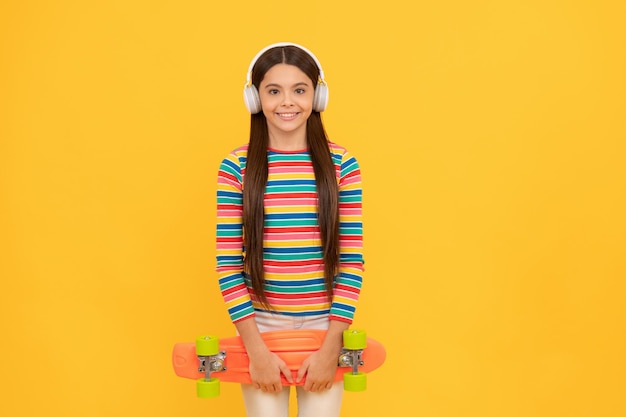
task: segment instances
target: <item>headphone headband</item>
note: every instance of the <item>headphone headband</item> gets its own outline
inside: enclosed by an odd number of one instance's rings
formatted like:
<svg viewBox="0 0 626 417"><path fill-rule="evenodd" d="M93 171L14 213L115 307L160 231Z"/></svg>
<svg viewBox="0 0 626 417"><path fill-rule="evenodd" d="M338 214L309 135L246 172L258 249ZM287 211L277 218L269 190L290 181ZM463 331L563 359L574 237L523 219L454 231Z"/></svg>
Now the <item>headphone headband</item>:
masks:
<svg viewBox="0 0 626 417"><path fill-rule="evenodd" d="M316 56L308 49L298 44L287 42L278 42L280 43L275 43L268 46L259 51L252 60L249 66L246 78L246 86L251 84L252 71L254 66L259 58L267 51L274 48L288 46L293 46L298 48L309 54L316 64L320 73L319 77L322 83L325 83L324 77L324 73L320 63Z"/></svg>

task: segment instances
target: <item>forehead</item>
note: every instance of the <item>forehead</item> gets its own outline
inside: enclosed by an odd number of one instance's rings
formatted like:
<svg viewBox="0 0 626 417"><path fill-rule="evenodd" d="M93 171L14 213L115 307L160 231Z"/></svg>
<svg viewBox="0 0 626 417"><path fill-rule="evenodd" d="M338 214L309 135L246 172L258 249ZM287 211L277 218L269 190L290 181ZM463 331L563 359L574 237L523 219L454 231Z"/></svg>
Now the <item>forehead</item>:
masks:
<svg viewBox="0 0 626 417"><path fill-rule="evenodd" d="M261 83L263 85L268 84L289 85L299 83L306 83L310 85L311 81L305 73L296 66L287 64L280 63L273 66L267 71Z"/></svg>

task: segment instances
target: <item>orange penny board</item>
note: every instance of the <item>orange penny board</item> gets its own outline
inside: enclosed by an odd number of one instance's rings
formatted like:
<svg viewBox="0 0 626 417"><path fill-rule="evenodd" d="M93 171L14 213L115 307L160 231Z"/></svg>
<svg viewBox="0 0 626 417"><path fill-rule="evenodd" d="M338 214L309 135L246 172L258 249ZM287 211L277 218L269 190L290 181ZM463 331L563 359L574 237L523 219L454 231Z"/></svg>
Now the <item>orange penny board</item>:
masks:
<svg viewBox="0 0 626 417"><path fill-rule="evenodd" d="M278 355L287 365L292 373L294 383L290 384L285 377L281 375L283 385L303 385L305 380L295 383L297 373L303 361L312 353L320 348L326 334L326 330L287 330L262 333L263 339L270 350ZM219 350L226 353L225 371L212 373L211 376L219 379L224 382L251 383L248 354L239 336L219 340ZM192 379L199 379L205 377L205 373L198 370L200 363L196 353L195 343L178 343L173 347L172 358L173 367L177 376ZM358 367L360 372L368 373L380 367L385 362L386 352L381 343L371 338L367 338L367 345L362 354L363 365ZM352 368L338 366L335 381L342 381L344 372L351 372Z"/></svg>

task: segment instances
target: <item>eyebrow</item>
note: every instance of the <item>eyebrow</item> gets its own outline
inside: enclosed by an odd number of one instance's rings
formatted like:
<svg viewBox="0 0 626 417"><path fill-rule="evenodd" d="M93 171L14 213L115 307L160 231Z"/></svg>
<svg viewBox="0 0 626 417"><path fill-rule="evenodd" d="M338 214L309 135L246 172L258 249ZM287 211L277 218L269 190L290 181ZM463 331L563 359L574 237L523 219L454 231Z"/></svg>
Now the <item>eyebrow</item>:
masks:
<svg viewBox="0 0 626 417"><path fill-rule="evenodd" d="M279 84L275 83L271 83L264 86L264 88L268 88L273 87L273 88L277 87L282 88L283 86ZM293 87L304 86L309 86L309 84L305 82L300 82L291 86L293 89Z"/></svg>

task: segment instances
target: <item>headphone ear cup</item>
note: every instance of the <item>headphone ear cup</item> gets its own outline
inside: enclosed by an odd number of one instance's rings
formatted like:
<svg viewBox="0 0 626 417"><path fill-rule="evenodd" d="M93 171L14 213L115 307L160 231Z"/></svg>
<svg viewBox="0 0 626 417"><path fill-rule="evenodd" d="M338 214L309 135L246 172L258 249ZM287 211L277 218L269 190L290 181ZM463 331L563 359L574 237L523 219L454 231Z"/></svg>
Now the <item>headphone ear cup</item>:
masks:
<svg viewBox="0 0 626 417"><path fill-rule="evenodd" d="M243 91L244 95L244 101L250 113L255 114L261 112L261 104L259 95L255 85L245 86Z"/></svg>
<svg viewBox="0 0 626 417"><path fill-rule="evenodd" d="M322 83L317 85L315 90L313 102L313 109L318 112L322 112L326 109L328 102L328 86L324 83Z"/></svg>

